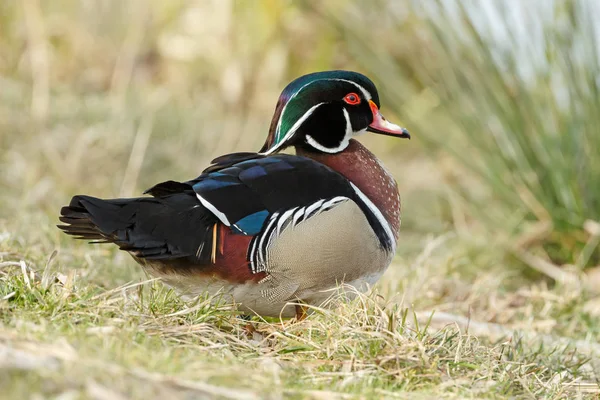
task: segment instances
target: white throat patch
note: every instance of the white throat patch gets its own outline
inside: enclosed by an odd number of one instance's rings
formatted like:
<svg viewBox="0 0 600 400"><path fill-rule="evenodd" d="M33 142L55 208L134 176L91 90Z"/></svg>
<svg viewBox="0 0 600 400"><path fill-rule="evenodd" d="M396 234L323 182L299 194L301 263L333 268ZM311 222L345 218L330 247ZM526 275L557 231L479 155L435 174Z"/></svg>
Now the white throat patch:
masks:
<svg viewBox="0 0 600 400"><path fill-rule="evenodd" d="M365 129L357 132L353 132L349 114L346 108L342 108L344 116L346 123L345 135L339 145L333 148L329 147L326 147L322 145L310 135L306 135L306 142L311 146L320 151L331 154L338 153L344 150L349 144L349 140L353 137L357 136L363 133L367 130Z"/></svg>

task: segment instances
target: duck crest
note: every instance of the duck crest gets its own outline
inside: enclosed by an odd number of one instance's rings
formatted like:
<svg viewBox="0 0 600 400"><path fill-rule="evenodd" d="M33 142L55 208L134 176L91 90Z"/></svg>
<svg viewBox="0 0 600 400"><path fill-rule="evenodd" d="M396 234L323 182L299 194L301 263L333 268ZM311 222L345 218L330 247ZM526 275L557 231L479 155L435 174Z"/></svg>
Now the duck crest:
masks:
<svg viewBox="0 0 600 400"><path fill-rule="evenodd" d="M342 175L359 188L379 210L390 225L397 241L401 222L401 202L397 184L395 180L373 153L356 140L351 139L349 145L344 152L333 154L320 153L308 151L303 148L297 148L297 154L311 158L329 167Z"/></svg>

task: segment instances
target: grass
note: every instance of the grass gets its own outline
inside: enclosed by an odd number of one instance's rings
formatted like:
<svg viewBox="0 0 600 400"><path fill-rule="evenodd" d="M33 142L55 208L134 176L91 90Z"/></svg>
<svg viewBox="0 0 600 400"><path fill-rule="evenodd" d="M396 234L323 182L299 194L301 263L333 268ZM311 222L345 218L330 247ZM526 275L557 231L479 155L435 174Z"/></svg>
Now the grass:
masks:
<svg viewBox="0 0 600 400"><path fill-rule="evenodd" d="M147 282L130 259L113 250L69 243L55 256L33 250L24 240L4 234L0 251L8 261L0 262L0 345L2 357L0 384L13 399L39 394L45 397L119 398L208 396L222 398L341 398L359 396L392 397L410 393L425 398L439 396L493 398L514 396L555 398L594 395L598 352L598 302L595 294L583 288L563 287L548 288L544 283L521 284L517 291L505 290L515 279L495 268L470 280L460 274L461 264L469 260L457 252L455 238L423 242L425 251L410 263L398 258L384 278L378 292L332 310L320 310L304 322L294 325L257 321L258 333L249 338L244 330L245 323L226 307L211 307L205 299L186 305L157 282ZM39 248L54 247L52 235L46 235Z"/></svg>
<svg viewBox="0 0 600 400"><path fill-rule="evenodd" d="M600 271L580 248L566 246L566 258L549 257L538 244L547 239L549 230L533 217L514 231L523 214L505 224L507 187L492 189L479 172L465 169L444 144L432 142L437 132L452 134L458 150L469 138L463 131L480 132L486 115L467 115L441 95L456 90L454 81L428 75L435 56L446 59L446 50L424 45L416 39L433 37L440 30L416 14L398 28L397 13L374 7L357 16L376 19L368 24L381 52L370 57L355 32L366 24L356 23L354 32L334 23L320 2L187 2L91 2L26 0L0 3L0 167L0 321L0 398L118 399L133 398L597 398L600 337ZM398 180L404 203L401 243L395 261L371 294L316 312L302 323L254 320L257 332L249 337L245 324L226 303L214 307L205 298L186 304L157 282L144 275L130 257L108 246L93 246L73 240L55 229L58 211L74 194L85 193L105 197L137 195L158 181L193 178L212 158L226 152L255 150L261 146L278 93L288 80L299 74L325 68L358 69L373 77L380 88L385 116L408 127L414 135L409 143L368 136L362 140L377 153ZM563 238L587 241L595 234L583 233L581 223L593 219L594 185L590 185L573 233L560 227L552 218L555 207L550 185L533 191L551 217L553 230ZM450 63L438 73L472 74L482 47L477 47L461 73ZM461 91L461 101L493 102L482 88L477 92ZM334 2L339 16L356 17L351 2ZM459 183L471 198L488 200L484 208L479 201L465 202L454 190ZM571 175L563 163L555 172L566 180ZM583 253L587 262L559 266L564 260L577 260ZM549 96L543 80L534 96ZM485 69L492 83L500 85L499 75ZM468 146L479 157L490 157L480 147ZM525 170L509 169L507 183ZM480 220L481 210L493 217L492 222ZM585 128L591 150L594 130ZM486 102L485 113L497 112ZM543 274L529 274L532 265ZM415 12L407 2L403 12ZM560 114L564 124L572 117ZM518 113L510 101L508 111Z"/></svg>
<svg viewBox="0 0 600 400"><path fill-rule="evenodd" d="M383 82L390 83L383 97L414 130L420 134L432 152L441 151L454 165L447 175L469 216L477 219L494 235L499 229L512 237L505 246L520 257L521 251L531 251L559 265L569 264L581 269L600 263L600 236L593 222L600 220L600 166L594 149L600 148L600 129L596 120L600 114L599 85L596 72L599 68L598 31L593 21L600 11L595 3L590 1L561 0L518 7L504 1L473 7L464 2L433 1L408 7L401 13L390 13L374 34L383 39L375 47L367 38L371 37L362 27L372 28L379 14L356 12L361 2L355 2L355 12L341 12L331 3L320 11L350 39L360 65ZM415 38L399 46L398 37Z"/></svg>
<svg viewBox="0 0 600 400"><path fill-rule="evenodd" d="M444 248L454 245L451 239L430 242L416 264L409 265L397 260L376 292L330 310L318 310L306 321L299 323L256 321L257 332L249 338L244 325L226 305L211 306L208 298L185 304L159 283L142 279L129 261L110 250L93 251L77 245L49 261L2 262L0 276L0 346L2 356L0 384L14 399L33 395L96 398L125 398L205 396L211 398L315 398L394 397L409 394L429 398L443 394L448 398L492 398L516 396L553 398L580 395L595 387L598 328L592 323L598 312L590 293L569 288L549 289L537 283L522 287L516 292L504 291L496 273L481 274L474 283L458 278ZM119 285L120 279L93 277L93 271L109 264L130 271L132 283ZM71 253L76 259L86 254L90 265L79 271L57 272L59 260ZM20 248L12 239L5 239L1 248L13 252ZM457 315L469 316L468 321L457 319Z"/></svg>

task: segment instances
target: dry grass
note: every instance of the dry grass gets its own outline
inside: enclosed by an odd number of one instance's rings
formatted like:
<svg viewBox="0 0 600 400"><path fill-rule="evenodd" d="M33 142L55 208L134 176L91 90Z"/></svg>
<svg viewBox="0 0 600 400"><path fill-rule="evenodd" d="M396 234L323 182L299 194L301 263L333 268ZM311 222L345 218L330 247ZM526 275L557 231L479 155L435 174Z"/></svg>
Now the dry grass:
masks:
<svg viewBox="0 0 600 400"><path fill-rule="evenodd" d="M129 260L110 250L92 250L82 245L64 249L49 262L19 257L19 244L11 237L2 242L3 257L15 260L0 262L0 385L14 398L28 396L68 396L90 398L183 398L190 395L211 398L309 398L400 397L410 394L423 398L506 397L582 398L599 393L596 379L599 332L594 320L600 313L600 305L590 292L572 287L547 288L542 284L523 285L516 291L503 290L511 276L501 276L496 269L469 281L457 274L457 252L448 253L456 244L456 239L444 237L423 242L425 251L410 264L397 260L374 292L351 303L340 303L332 309L317 309L306 321L296 324L274 320L253 322L258 330L250 338L244 324L227 304L212 305L207 298L186 305L158 282L145 280ZM120 279L101 277L94 272L109 265L130 272L121 278L134 280L118 286ZM71 255L90 264L75 272L69 264L58 266Z"/></svg>
<svg viewBox="0 0 600 400"><path fill-rule="evenodd" d="M506 255L506 235L482 235L462 205L449 196L443 175L457 167L443 158L426 158L416 131L412 142L400 144L383 138L364 138L398 179L404 202L402 242L396 259L373 293L331 309L318 310L300 324L254 320L259 332L248 338L244 324L226 304L212 306L206 298L187 305L157 282L148 280L128 256L108 246L89 246L62 235L56 228L58 209L76 192L106 197L137 194L160 180L193 178L214 156L230 151L259 148L279 91L289 78L315 69L355 67L348 42L300 1L284 7L280 2L180 2L60 1L0 2L0 170L0 291L0 397L77 399L164 398L597 398L600 270L559 270L567 279L527 280L517 262ZM406 91L402 104L413 104L413 111L428 109ZM556 271L545 259L534 260L541 269Z"/></svg>

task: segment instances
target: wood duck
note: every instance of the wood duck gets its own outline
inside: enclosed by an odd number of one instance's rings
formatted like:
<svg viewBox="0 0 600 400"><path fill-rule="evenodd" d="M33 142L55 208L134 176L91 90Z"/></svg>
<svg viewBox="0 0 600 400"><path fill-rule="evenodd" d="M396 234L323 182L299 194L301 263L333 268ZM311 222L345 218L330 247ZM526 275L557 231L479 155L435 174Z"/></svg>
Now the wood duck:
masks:
<svg viewBox="0 0 600 400"><path fill-rule="evenodd" d="M73 196L69 206L62 207L59 227L68 234L97 243L113 243L129 253L149 273L175 289L185 298L193 298L204 293L221 293L232 298L245 315L304 318L307 307L299 304L319 306L331 296L332 290L342 283L363 291L378 280L390 264L396 248L400 224L400 198L395 180L375 156L354 138L366 131L401 138L411 138L407 130L389 122L381 115L378 93L372 81L362 74L341 70L314 73L297 78L285 88L279 98L265 144L259 152L235 153L219 157L195 179L186 182L166 181L143 192L152 196L126 199L101 199L84 195ZM296 155L277 154L290 146L295 147Z"/></svg>

